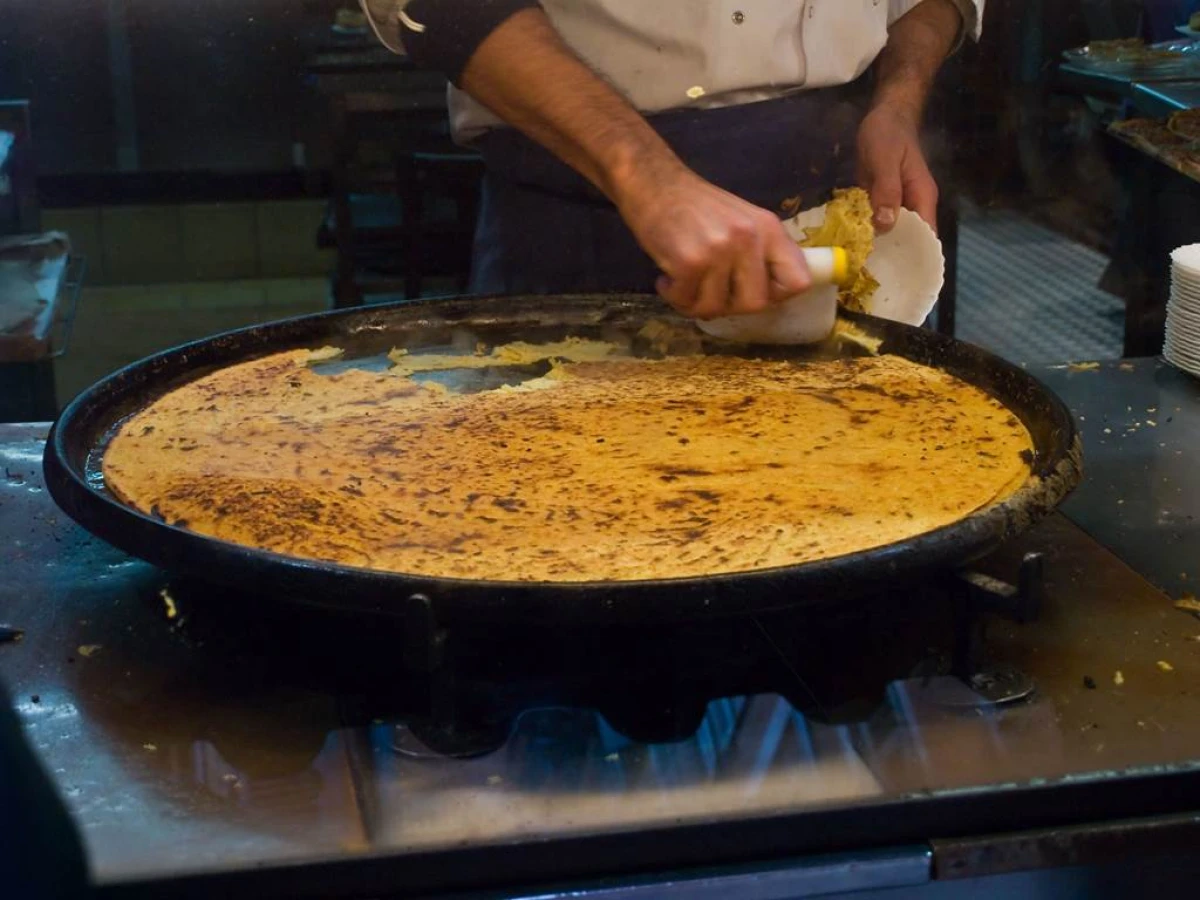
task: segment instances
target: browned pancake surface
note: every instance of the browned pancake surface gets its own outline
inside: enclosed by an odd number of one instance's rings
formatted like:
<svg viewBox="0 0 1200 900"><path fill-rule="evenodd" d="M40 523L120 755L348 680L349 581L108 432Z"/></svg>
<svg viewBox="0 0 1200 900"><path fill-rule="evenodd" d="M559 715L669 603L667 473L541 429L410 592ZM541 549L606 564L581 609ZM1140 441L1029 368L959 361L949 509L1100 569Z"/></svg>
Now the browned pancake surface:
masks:
<svg viewBox="0 0 1200 900"><path fill-rule="evenodd" d="M293 556L427 576L530 581L624 580L708 575L800 563L888 544L950 523L1013 492L1027 477L1031 440L1025 428L1000 402L946 374L893 356L808 364L697 356L652 362L634 360L567 364L551 390L437 394L395 375L354 371L325 376L306 367L307 352L298 350L231 367L173 391L124 424L106 451L103 466L108 486L128 503L197 532Z"/></svg>

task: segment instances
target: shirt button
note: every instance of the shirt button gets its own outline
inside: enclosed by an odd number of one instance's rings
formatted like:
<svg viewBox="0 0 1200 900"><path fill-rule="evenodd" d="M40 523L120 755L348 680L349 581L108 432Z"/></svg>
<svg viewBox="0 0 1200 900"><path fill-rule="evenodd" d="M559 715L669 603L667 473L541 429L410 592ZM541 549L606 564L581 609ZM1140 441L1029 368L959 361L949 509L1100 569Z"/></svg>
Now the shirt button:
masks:
<svg viewBox="0 0 1200 900"><path fill-rule="evenodd" d="M733 12L731 17L734 24L736 25L740 25L745 21L745 16L742 11L738 10Z"/></svg>

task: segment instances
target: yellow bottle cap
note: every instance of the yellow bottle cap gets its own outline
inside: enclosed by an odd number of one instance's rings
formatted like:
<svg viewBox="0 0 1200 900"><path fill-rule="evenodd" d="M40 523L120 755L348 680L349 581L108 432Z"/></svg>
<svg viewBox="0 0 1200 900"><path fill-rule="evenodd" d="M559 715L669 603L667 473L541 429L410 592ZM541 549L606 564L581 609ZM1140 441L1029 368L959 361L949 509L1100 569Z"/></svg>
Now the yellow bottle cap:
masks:
<svg viewBox="0 0 1200 900"><path fill-rule="evenodd" d="M833 283L839 286L846 286L850 280L850 276L848 255L845 249L841 247L831 247L833 255Z"/></svg>

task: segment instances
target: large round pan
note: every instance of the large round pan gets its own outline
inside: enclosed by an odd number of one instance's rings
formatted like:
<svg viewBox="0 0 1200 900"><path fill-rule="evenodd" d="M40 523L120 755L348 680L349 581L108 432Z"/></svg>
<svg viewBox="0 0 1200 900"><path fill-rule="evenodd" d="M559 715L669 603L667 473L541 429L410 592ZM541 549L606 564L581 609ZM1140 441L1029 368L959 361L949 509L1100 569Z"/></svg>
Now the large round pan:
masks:
<svg viewBox="0 0 1200 900"><path fill-rule="evenodd" d="M413 576L303 560L229 543L170 525L127 506L105 490L98 461L117 424L170 389L220 367L288 349L338 345L350 356L379 354L391 347L474 347L474 341L557 340L569 335L608 337L636 334L648 318L668 315L660 300L643 296L604 296L459 298L366 308L298 318L244 329L172 349L121 370L74 399L54 425L45 453L46 480L51 494L64 511L89 531L123 550L163 568L289 601L361 612L401 615L414 594L427 596L439 621L594 619L609 621L671 621L705 616L748 613L837 600L927 568L960 564L982 555L1053 510L1077 483L1081 475L1079 438L1067 409L1048 389L1024 371L973 346L927 331L870 317L854 317L861 330L883 341L880 352L896 354L949 372L1001 399L1030 429L1035 447L1032 478L1008 500L978 511L949 526L897 543L815 562L713 577L619 582L545 583L454 580ZM804 348L746 349L746 355L801 356L814 352Z"/></svg>

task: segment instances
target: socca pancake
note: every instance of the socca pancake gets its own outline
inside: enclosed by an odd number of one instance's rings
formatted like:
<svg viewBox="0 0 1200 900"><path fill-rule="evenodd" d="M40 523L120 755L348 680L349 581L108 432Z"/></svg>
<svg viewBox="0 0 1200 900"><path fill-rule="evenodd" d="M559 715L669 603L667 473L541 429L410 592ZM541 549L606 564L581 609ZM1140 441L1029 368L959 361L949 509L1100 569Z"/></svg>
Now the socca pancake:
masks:
<svg viewBox="0 0 1200 900"><path fill-rule="evenodd" d="M1003 404L951 376L894 356L808 363L697 356L652 360L622 359L561 364L534 391L502 390L465 394L430 391L408 378L359 370L324 375L310 368L306 351L293 351L222 369L167 394L123 425L106 450L102 464L107 486L126 502L173 524L222 539L297 557L426 576L529 581L624 580L712 575L810 561L880 546L943 526L1010 494L1029 477L1030 435Z"/></svg>

